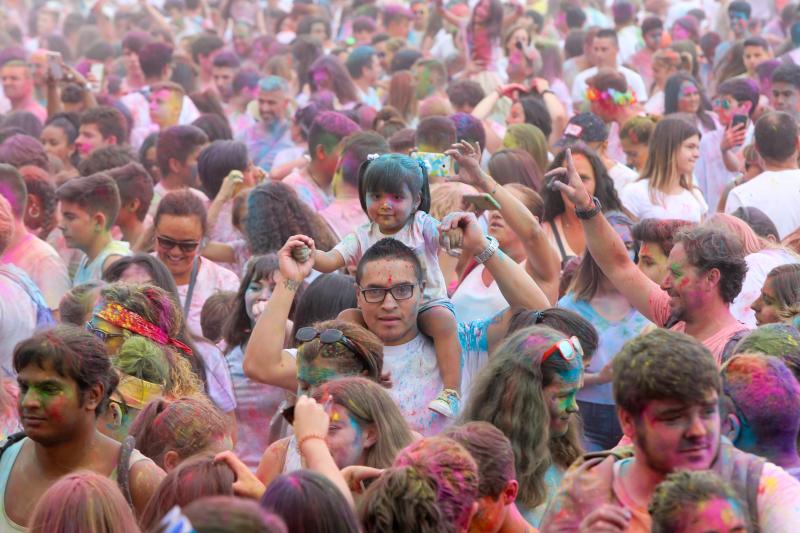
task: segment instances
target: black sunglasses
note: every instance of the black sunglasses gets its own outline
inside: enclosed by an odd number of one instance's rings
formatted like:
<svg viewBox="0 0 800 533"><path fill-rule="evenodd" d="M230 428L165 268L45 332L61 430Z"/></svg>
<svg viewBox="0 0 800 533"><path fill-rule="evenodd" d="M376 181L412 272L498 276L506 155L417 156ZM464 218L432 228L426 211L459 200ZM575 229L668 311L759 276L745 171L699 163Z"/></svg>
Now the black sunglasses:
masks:
<svg viewBox="0 0 800 533"><path fill-rule="evenodd" d="M319 337L321 344L329 344L341 343L352 352L356 355L360 353L353 343L347 338L341 330L335 329L327 329L320 332L312 327L302 327L296 333L295 340L301 343L307 343Z"/></svg>
<svg viewBox="0 0 800 533"><path fill-rule="evenodd" d="M162 236L155 236L160 247L166 250L171 250L177 245L183 253L190 253L196 250L200 244L200 241L178 241Z"/></svg>
<svg viewBox="0 0 800 533"><path fill-rule="evenodd" d="M123 338L127 336L123 333L112 333L106 332L98 328L90 322L85 323L85 329L89 332L93 334L105 343L108 339L115 338Z"/></svg>

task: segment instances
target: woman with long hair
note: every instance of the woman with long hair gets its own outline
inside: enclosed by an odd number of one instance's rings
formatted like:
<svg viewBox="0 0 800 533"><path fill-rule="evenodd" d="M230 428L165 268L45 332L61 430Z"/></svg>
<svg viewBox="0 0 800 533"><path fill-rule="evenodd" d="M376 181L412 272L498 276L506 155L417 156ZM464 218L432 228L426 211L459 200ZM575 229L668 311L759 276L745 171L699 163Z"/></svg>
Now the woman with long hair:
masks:
<svg viewBox="0 0 800 533"><path fill-rule="evenodd" d="M325 441L333 459L339 469L355 465L381 469L389 467L399 451L413 441L413 434L398 407L383 387L371 380L359 377L341 377L320 383L312 392L312 397L320 403L330 401L329 411L330 423ZM289 437L276 442L265 451L256 475L266 486L281 473L289 473L307 466L300 452L297 439Z"/></svg>
<svg viewBox="0 0 800 533"><path fill-rule="evenodd" d="M566 295L559 300L558 306L575 312L590 322L598 332L599 344L584 375L584 385L577 395L585 436L584 442L588 451L599 451L614 448L622 436L622 430L617 419L611 385L611 363L625 342L643 332L649 323L614 286L603 273L587 250L583 254ZM605 216L625 242L631 255L636 255L635 242L631 234L632 220L620 213L606 213Z"/></svg>
<svg viewBox="0 0 800 533"><path fill-rule="evenodd" d="M541 190L543 178L543 172L530 154L523 149L501 149L491 155L488 165L489 174L501 185L516 183L523 185L537 192Z"/></svg>
<svg viewBox="0 0 800 533"><path fill-rule="evenodd" d="M224 324L223 335L226 347L225 358L231 376L236 403L235 411L238 437L234 449L237 455L251 470L255 470L265 449L280 436L284 428L281 418L277 417L288 392L278 387L257 382L246 376L243 367L244 353L253 327L271 296L276 283L274 275L278 268L277 257L273 254L254 257L250 260L235 297L233 310Z"/></svg>
<svg viewBox="0 0 800 533"><path fill-rule="evenodd" d="M682 118L667 117L661 120L656 126L651 138L647 162L639 179L625 187L620 195L624 207L636 218L676 219L700 222L708 211L708 206L701 191L693 182L693 174L695 163L699 156L700 134L697 128Z"/></svg>
<svg viewBox="0 0 800 533"><path fill-rule="evenodd" d="M328 90L334 93L338 102L338 109L350 109L360 101L356 87L345 67L337 57L332 55L326 55L316 59L309 67L309 82L312 94L321 91Z"/></svg>
<svg viewBox="0 0 800 533"><path fill-rule="evenodd" d="M685 57L670 49L664 49L656 52L653 56L652 65L653 83L649 90L650 98L644 106L645 111L649 114L658 115L663 115L665 111L665 88L668 78L689 67L691 62L691 58Z"/></svg>
<svg viewBox="0 0 800 533"><path fill-rule="evenodd" d="M693 116L695 125L702 135L718 128L718 122L715 115L711 111L711 104L706 95L705 91L698 81L687 72L678 72L667 79L664 88L664 107L663 114L667 116L674 113L684 113Z"/></svg>
<svg viewBox="0 0 800 533"><path fill-rule="evenodd" d="M392 74L389 82L389 86L386 103L384 107L390 107L397 110L405 123L415 128L418 121L417 113L418 103L417 95L416 78L410 71L403 70Z"/></svg>
<svg viewBox="0 0 800 533"><path fill-rule="evenodd" d="M545 186L542 190L544 205L543 215L541 219L543 228L555 250L560 254L562 266L572 257L580 255L585 250L585 242L580 222L575 214L574 207L566 196L549 186ZM576 167L585 185L592 195L598 198L604 211L618 211L623 208L613 183L603 162L597 154L583 143L576 143L570 147ZM566 150L557 154L550 166L550 170L563 166L566 159Z"/></svg>
<svg viewBox="0 0 800 533"><path fill-rule="evenodd" d="M548 143L547 139L540 129L534 125L525 123L526 124L514 124L508 127L503 138L502 147L512 149L520 149L526 151L532 156L541 172L548 167Z"/></svg>
<svg viewBox="0 0 800 533"><path fill-rule="evenodd" d="M761 290L761 294L751 306L755 312L758 325L780 322L788 322L796 327L800 326L800 264L785 264L777 267L770 271Z"/></svg>
<svg viewBox="0 0 800 533"><path fill-rule="evenodd" d="M515 332L501 345L473 381L471 394L461 416L462 421L485 421L493 424L509 438L514 451L519 488L517 504L528 522L538 527L548 502L554 495L568 465L580 456L583 447L575 434L570 453L556 463L550 449L550 440L569 434L571 420L578 414L576 397L582 381L584 362L583 350L577 337L568 338L555 330L544 326L534 326ZM526 417L508 416L519 411L524 406Z"/></svg>
<svg viewBox="0 0 800 533"><path fill-rule="evenodd" d="M756 234L750 226L743 220L732 215L721 213L716 213L706 221L705 225L720 227L737 236L742 244L747 266L747 270L741 290L730 306L731 314L741 322L751 327L756 327L758 323L756 307L763 307L764 297L764 288L769 282L769 276L774 269L781 266L800 263L800 257L785 246L772 242ZM766 300L772 300L767 295Z"/></svg>

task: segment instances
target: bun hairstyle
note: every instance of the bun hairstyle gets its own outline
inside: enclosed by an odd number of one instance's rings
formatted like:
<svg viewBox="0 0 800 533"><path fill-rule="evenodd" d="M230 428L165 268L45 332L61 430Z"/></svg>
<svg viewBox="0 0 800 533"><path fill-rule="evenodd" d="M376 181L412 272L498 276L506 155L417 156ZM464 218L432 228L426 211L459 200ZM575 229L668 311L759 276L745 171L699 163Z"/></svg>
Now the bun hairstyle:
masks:
<svg viewBox="0 0 800 533"><path fill-rule="evenodd" d="M359 196L362 208L366 214L367 210L366 198L368 193L375 192L383 192L393 194L402 194L405 185L413 196L419 196L420 202L415 211L430 212L431 198L427 167L422 161L406 155L390 153L377 156L371 153L360 166L358 179L359 187Z"/></svg>

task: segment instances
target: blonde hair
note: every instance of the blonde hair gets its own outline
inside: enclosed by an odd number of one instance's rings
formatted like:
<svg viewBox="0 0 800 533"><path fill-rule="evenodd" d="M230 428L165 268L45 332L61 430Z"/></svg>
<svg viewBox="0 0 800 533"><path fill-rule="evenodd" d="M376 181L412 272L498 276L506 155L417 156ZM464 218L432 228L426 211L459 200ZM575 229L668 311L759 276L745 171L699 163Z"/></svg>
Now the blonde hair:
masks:
<svg viewBox="0 0 800 533"><path fill-rule="evenodd" d="M32 533L46 532L51 533L72 533L78 531L82 533L140 533L139 528L128 504L115 483L106 477L90 471L79 471L67 475L55 482L40 498L33 512L28 530Z"/></svg>
<svg viewBox="0 0 800 533"><path fill-rule="evenodd" d="M473 186L457 182L444 182L431 185L431 202L430 215L439 220L442 220L447 215L451 213L466 210L463 199L464 195L473 195L479 193Z"/></svg>

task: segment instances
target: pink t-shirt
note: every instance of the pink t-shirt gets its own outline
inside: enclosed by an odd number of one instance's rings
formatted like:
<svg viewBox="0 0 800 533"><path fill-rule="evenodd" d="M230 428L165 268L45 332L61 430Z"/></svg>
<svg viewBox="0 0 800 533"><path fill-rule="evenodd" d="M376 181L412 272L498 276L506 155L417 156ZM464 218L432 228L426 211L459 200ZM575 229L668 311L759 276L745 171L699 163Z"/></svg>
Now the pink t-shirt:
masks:
<svg viewBox="0 0 800 533"><path fill-rule="evenodd" d="M321 210L328 206L333 200L332 196L322 189L310 177L305 170L301 171L295 170L282 180L282 182L292 188L297 194L300 199L317 211Z"/></svg>
<svg viewBox="0 0 800 533"><path fill-rule="evenodd" d="M239 279L235 273L203 257L200 257L200 265L197 274L197 278L189 308L189 312L186 321L188 329L195 335L202 336L202 330L200 326L200 315L205 301L214 294L220 291L226 291L237 292L239 287ZM181 306L184 307L189 284L177 286Z"/></svg>
<svg viewBox="0 0 800 533"><path fill-rule="evenodd" d="M50 309L57 309L61 298L70 290L72 283L65 263L53 247L33 234L30 233L13 247L6 249L0 258L0 263L11 263L27 273L30 278L36 283Z"/></svg>
<svg viewBox="0 0 800 533"><path fill-rule="evenodd" d="M734 334L740 331L749 329L741 323L734 323L732 325L722 328L713 335L701 341L704 346L709 349L716 360L717 364L721 364L722 356L726 345ZM654 322L657 326L662 327L666 324L670 317L671 309L669 304L670 300L668 293L658 288L654 288L650 295L649 302L650 311ZM673 325L670 329L674 331L685 332L686 324L683 320Z"/></svg>
<svg viewBox="0 0 800 533"><path fill-rule="evenodd" d="M339 240L345 236L355 231L358 226L369 223L369 219L364 211L358 198L350 198L348 199L336 199L328 206L320 211L319 214L328 224Z"/></svg>

